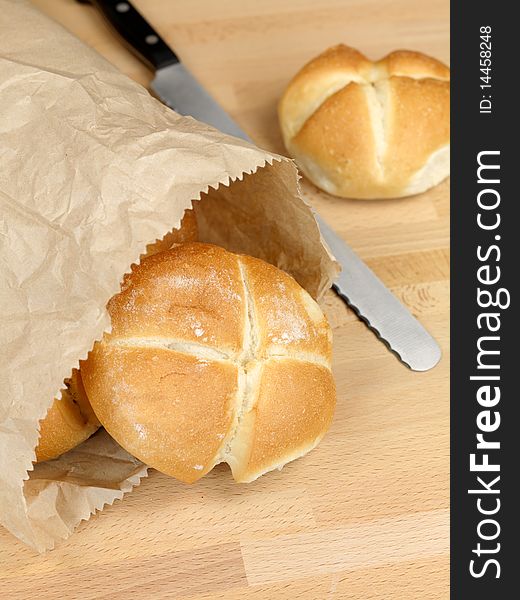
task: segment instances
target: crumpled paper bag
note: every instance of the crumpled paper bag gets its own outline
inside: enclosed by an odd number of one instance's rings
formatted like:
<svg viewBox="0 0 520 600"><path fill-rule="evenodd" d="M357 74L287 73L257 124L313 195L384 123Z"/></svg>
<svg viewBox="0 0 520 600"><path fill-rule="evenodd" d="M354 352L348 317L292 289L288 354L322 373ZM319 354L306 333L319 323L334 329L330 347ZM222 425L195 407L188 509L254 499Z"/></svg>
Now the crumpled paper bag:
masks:
<svg viewBox="0 0 520 600"><path fill-rule="evenodd" d="M103 430L72 451L54 461L33 465L38 437L38 424L59 392L64 379L111 326L105 305L118 290L123 275L151 243L179 225L184 210L195 204L201 239L266 259L289 272L316 297L329 287L338 267L322 243L312 213L299 196L297 174L292 162L174 113L81 42L23 0L0 0L0 522L22 540L40 552L53 547L56 541L67 537L81 521L132 489L146 473L146 467L118 446Z"/></svg>

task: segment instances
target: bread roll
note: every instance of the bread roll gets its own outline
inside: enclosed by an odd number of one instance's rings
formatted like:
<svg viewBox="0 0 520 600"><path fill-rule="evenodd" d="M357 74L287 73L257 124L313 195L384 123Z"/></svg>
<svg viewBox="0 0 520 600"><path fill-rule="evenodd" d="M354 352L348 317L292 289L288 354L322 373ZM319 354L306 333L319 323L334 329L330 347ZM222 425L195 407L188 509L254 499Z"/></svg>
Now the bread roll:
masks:
<svg viewBox="0 0 520 600"><path fill-rule="evenodd" d="M308 452L320 441L331 421L335 404L335 390L331 369L331 332L326 319L316 302L289 275L258 259L234 254L216 246L191 242L146 258L124 280L121 293L111 299L108 307L112 320L112 332L96 345L81 369L87 393L97 416L108 432L129 452L150 466L186 482L195 482L222 461L229 464L236 481L247 482Z"/></svg>
<svg viewBox="0 0 520 600"><path fill-rule="evenodd" d="M91 407L84 389L81 376L78 371L74 370L70 379L65 380L65 388L62 392L62 398L54 401L45 418L40 421L40 435L39 444L36 450L36 458L38 462L53 459L73 448L84 441L98 429L100 425ZM175 244L190 241L196 241L198 237L197 221L193 209L185 210L185 212L179 228L171 231L162 239L147 246L146 255L151 255L170 248Z"/></svg>
<svg viewBox="0 0 520 600"><path fill-rule="evenodd" d="M81 377L78 371L74 369L70 379L65 380L65 388L62 392L62 398L54 401L44 419L40 421L40 436L39 443L36 449L36 458L38 462L53 459L73 448L87 439L99 428L100 424L94 413L86 396Z"/></svg>
<svg viewBox="0 0 520 600"><path fill-rule="evenodd" d="M450 69L440 62L423 54L409 51L397 51L374 63L355 49L339 45L329 49L306 65L290 82L279 104L279 118L285 146L300 168L315 185L334 195L355 198L385 198L406 196L422 192L449 176L450 127Z"/></svg>

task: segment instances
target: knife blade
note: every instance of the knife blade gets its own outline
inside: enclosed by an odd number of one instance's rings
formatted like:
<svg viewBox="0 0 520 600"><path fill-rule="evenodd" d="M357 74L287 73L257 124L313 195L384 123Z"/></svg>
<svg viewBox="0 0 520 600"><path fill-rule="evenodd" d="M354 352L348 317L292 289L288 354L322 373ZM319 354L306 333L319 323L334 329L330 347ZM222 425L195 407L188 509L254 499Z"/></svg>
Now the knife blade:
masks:
<svg viewBox="0 0 520 600"><path fill-rule="evenodd" d="M178 62L164 67L156 71L155 77L151 83L151 87L158 97L171 108L182 115L189 115L216 128L224 133L251 141L231 118L216 102L193 76L189 72L182 63Z"/></svg>
<svg viewBox="0 0 520 600"><path fill-rule="evenodd" d="M323 238L342 267L341 274L332 286L338 294L368 326L400 359L406 365L416 371L425 371L434 367L440 359L441 351L436 341L410 312L355 253L326 223L318 214L314 212ZM155 71L155 77L151 84L152 89L163 102L182 115L189 115L216 128L227 134L251 141L248 137L184 66L174 52L129 1L117 0L78 0L96 5L134 53Z"/></svg>
<svg viewBox="0 0 520 600"><path fill-rule="evenodd" d="M338 295L355 311L358 316L400 359L404 363L414 371L425 371L434 367L441 359L441 349L435 340L409 311L357 255L324 221L316 212L315 214L322 235L333 254L343 268L333 286Z"/></svg>

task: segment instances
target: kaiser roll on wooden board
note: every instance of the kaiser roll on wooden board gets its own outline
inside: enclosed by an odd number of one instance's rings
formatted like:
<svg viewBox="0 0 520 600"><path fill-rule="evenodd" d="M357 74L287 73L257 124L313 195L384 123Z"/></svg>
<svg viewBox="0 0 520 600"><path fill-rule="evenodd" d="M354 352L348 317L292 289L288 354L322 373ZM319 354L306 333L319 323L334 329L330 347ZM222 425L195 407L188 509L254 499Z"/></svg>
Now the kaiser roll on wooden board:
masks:
<svg viewBox="0 0 520 600"><path fill-rule="evenodd" d="M125 277L120 294L113 297L108 306L112 321L112 332L98 342L81 368L86 391L97 416L106 429L125 449L148 465L186 482L195 482L222 461L229 464L236 481L247 482L308 452L320 441L331 421L335 405L335 389L331 369L331 330L319 306L289 275L258 259L231 253L220 247L199 243L187 243L146 258Z"/></svg>
<svg viewBox="0 0 520 600"><path fill-rule="evenodd" d="M91 407L83 386L81 375L77 370L73 370L71 378L66 380L61 400L55 399L44 419L40 421L40 434L39 443L36 449L36 458L37 462L53 459L70 450L87 439L98 429L100 425ZM171 231L162 239L147 246L146 255L151 255L172 247L173 244L189 241L196 241L198 237L198 228L194 210L186 210L179 228Z"/></svg>
<svg viewBox="0 0 520 600"><path fill-rule="evenodd" d="M450 133L450 70L442 63L421 53L401 50L393 52L374 63L354 49L341 44L327 50L307 64L290 82L279 104L279 118L285 146L300 168L315 185L334 195L355 198L385 198L406 196L422 192L437 184L449 175Z"/></svg>

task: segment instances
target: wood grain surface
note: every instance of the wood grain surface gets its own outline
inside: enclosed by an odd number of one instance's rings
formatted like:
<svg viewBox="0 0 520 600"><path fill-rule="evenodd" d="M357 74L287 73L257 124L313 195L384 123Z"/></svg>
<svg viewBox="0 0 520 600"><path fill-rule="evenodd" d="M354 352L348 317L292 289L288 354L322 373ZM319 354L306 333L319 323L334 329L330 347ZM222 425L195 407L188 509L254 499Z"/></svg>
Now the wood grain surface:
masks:
<svg viewBox="0 0 520 600"><path fill-rule="evenodd" d="M335 371L339 401L333 427L318 448L307 456L249 485L234 484L227 468L220 466L202 481L190 487L153 471L134 492L80 526L76 534L48 554L39 556L0 528L0 597L10 600L47 599L262 599L440 599L448 597L449 526L449 186L447 182L420 196L396 201L356 201L333 198L304 182L304 193L442 344L444 358L434 370L421 374L406 370L331 292L324 303L335 332ZM176 50L185 63L260 146L284 153L274 108L285 84L301 65L328 46L344 41L376 59L394 48L419 49L447 62L449 57L449 9L447 0L290 0L220 0L135 0L137 6ZM115 38L93 7L70 0L34 0L39 6L145 86L152 76Z"/></svg>

